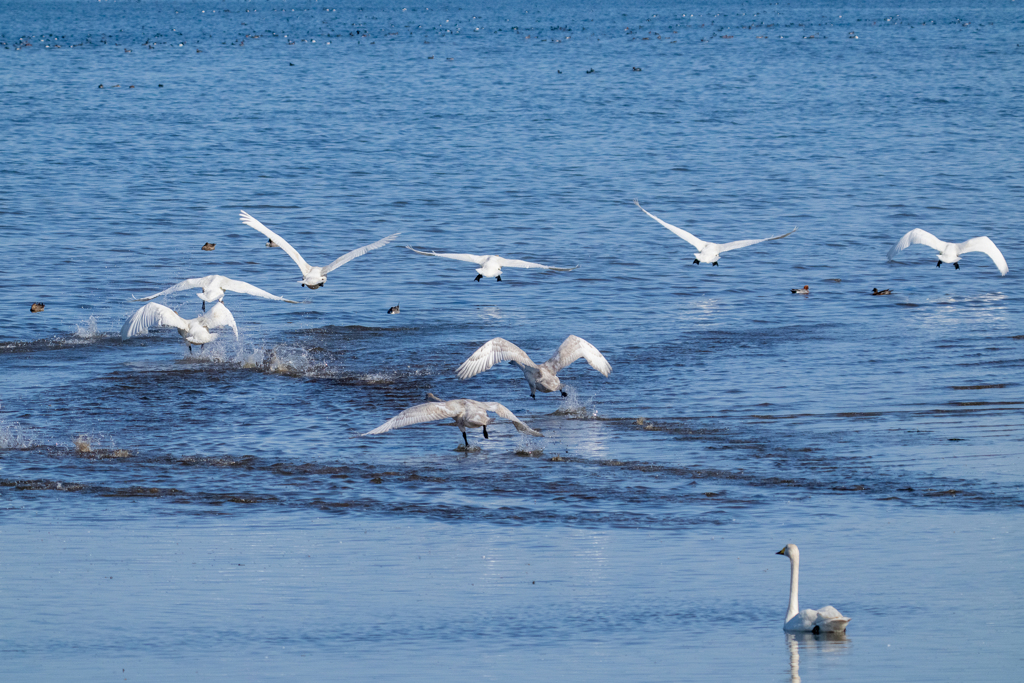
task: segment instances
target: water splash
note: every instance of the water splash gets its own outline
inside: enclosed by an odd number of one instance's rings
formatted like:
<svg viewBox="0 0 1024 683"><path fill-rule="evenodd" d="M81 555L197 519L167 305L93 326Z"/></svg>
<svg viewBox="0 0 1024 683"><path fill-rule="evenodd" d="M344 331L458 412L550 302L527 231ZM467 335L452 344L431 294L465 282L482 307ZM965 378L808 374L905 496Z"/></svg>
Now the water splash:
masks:
<svg viewBox="0 0 1024 683"><path fill-rule="evenodd" d="M0 420L0 450L15 449L28 449L34 447L35 443L31 436L30 431L17 422L8 422L4 420Z"/></svg>
<svg viewBox="0 0 1024 683"><path fill-rule="evenodd" d="M97 320L95 316L90 316L86 321L76 324L76 330L73 334L74 337L81 339L94 339L102 335L98 330Z"/></svg>
<svg viewBox="0 0 1024 683"><path fill-rule="evenodd" d="M567 394L559 408L552 414L557 415L564 415L578 419L596 419L598 415L598 411L594 405L594 395L590 395L584 399L580 397L578 392L573 386L563 387Z"/></svg>

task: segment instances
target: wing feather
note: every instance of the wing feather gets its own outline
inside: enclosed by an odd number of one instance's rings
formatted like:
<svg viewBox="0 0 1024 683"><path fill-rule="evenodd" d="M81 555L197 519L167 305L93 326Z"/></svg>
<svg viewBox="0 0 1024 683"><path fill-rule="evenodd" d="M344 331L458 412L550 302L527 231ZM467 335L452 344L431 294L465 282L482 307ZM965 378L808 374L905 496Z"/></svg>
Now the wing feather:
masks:
<svg viewBox="0 0 1024 683"><path fill-rule="evenodd" d="M531 428L520 420L506 407L502 404L495 402L486 402L484 405L487 411L497 414L499 417L510 420L518 431L534 436L544 436L541 432Z"/></svg>
<svg viewBox="0 0 1024 683"><path fill-rule="evenodd" d="M475 263L479 265L482 265L487 256L482 256L470 254L439 253L431 251L429 252L417 250L407 245L406 248L423 255L430 255L464 261Z"/></svg>
<svg viewBox="0 0 1024 683"><path fill-rule="evenodd" d="M276 233L268 228L245 211L240 211L240 218L242 222L262 233L274 242L288 254L299 267L304 276L309 272L312 268L290 244Z"/></svg>
<svg viewBox="0 0 1024 683"><path fill-rule="evenodd" d="M947 243L940 240L932 234L919 228L916 228L906 233L887 253L887 259L892 261L896 254L914 244L922 244L930 247L939 252L943 252Z"/></svg>
<svg viewBox="0 0 1024 683"><path fill-rule="evenodd" d="M215 329L223 327L228 327L232 329L237 340L238 337L237 326L232 314L226 306L219 302L208 311L198 317L198 321L208 329Z"/></svg>
<svg viewBox="0 0 1024 683"><path fill-rule="evenodd" d="M373 243L351 251L337 259L327 266L322 269L321 273L325 275L355 258L365 254L370 251L381 248L398 237L402 233L395 233Z"/></svg>
<svg viewBox="0 0 1024 683"><path fill-rule="evenodd" d="M973 252L982 252L989 256L998 268L1002 277L1008 273L1008 266L1003 256L1000 251L992 241L987 236L983 236L970 239L962 243L956 244L958 254Z"/></svg>
<svg viewBox="0 0 1024 683"><path fill-rule="evenodd" d="M553 373L557 374L562 368L566 367L580 358L584 358L590 366L606 377L612 372L610 364L597 348L585 340L574 335L570 335L562 343L550 359L545 363Z"/></svg>
<svg viewBox="0 0 1024 683"><path fill-rule="evenodd" d="M480 347L457 369L456 373L459 378L465 380L491 368L496 363L513 360L532 367L537 367L524 351L514 344L502 338L493 338Z"/></svg>
<svg viewBox="0 0 1024 683"><path fill-rule="evenodd" d="M256 296L272 300L282 301L292 303L299 303L299 302L287 299L270 293L262 289L243 281L234 280L224 277L220 285L221 288L228 291Z"/></svg>
<svg viewBox="0 0 1024 683"><path fill-rule="evenodd" d="M150 327L171 327L179 329L188 329L188 322L166 306L152 302L142 307L126 320L121 329L121 337L123 341L133 337L147 334Z"/></svg>
<svg viewBox="0 0 1024 683"><path fill-rule="evenodd" d="M784 234L773 236L768 238L745 240L736 241L719 245L718 253L723 253L732 250L749 246L766 241L776 240L784 238L792 234L798 230L795 227L794 229Z"/></svg>
<svg viewBox="0 0 1024 683"><path fill-rule="evenodd" d="M634 202L643 212L669 230L675 234L688 242L698 250L702 250L707 243L688 232L682 229L667 223L644 209L635 198Z"/></svg>
<svg viewBox="0 0 1024 683"><path fill-rule="evenodd" d="M140 301L148 301L158 297L178 292L196 288L200 288L204 289L218 276L214 275L210 275L202 278L189 278L158 293L135 300Z"/></svg>
<svg viewBox="0 0 1024 683"><path fill-rule="evenodd" d="M460 412L452 407L449 402L432 402L414 406L402 411L397 415L376 428L364 434L364 436L378 434L415 424L443 419L456 416Z"/></svg>
<svg viewBox="0 0 1024 683"><path fill-rule="evenodd" d="M579 265L572 267L554 267L522 260L508 259L495 256L502 267L528 268L526 269L534 268L545 269L564 272L572 271L580 267Z"/></svg>

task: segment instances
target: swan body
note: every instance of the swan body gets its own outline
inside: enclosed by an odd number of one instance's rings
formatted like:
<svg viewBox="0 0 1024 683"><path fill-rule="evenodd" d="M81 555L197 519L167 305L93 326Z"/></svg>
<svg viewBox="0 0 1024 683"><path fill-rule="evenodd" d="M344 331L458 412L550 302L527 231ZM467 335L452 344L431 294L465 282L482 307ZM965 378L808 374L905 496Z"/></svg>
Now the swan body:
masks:
<svg viewBox="0 0 1024 683"><path fill-rule="evenodd" d="M226 292L229 291L251 295L273 300L295 303L300 303L270 293L243 281L234 280L220 275L212 275L201 278L189 278L158 293L138 299L138 301L148 301L157 297L191 289L202 289L197 295L203 302L203 309L205 312L205 304L217 301L222 302Z"/></svg>
<svg viewBox="0 0 1024 683"><path fill-rule="evenodd" d="M327 274L357 257L384 246L398 237L402 233L396 233L370 244L351 251L325 266L315 267L308 264L302 257L289 243L246 212L241 210L240 217L242 222L265 235L272 244L267 245L280 247L293 259L300 269L303 277L299 282L302 286L312 289L317 289L325 284Z"/></svg>
<svg viewBox="0 0 1024 683"><path fill-rule="evenodd" d="M142 307L126 320L121 330L122 341L132 337L148 334L150 327L169 327L176 328L181 336L189 345L190 353L192 345L203 345L216 339L218 334L209 331L216 328L230 327L238 339L237 325L232 315L225 305L219 302L209 311L191 319L184 319L168 307L152 302Z"/></svg>
<svg viewBox="0 0 1024 683"><path fill-rule="evenodd" d="M922 244L930 247L939 252L937 267L944 263L952 263L958 271L962 254L973 252L982 252L989 256L1000 271L1001 276L1005 276L1009 270L1004 257L994 243L986 236L976 237L961 243L951 243L940 240L929 232L916 228L906 233L889 251L887 255L888 260L892 260L896 254L914 244Z"/></svg>
<svg viewBox="0 0 1024 683"><path fill-rule="evenodd" d="M766 238L742 240L721 244L703 241L686 231L664 221L647 211L639 203L637 199L633 201L643 212L663 226L699 250L694 256L694 263L708 263L717 267L720 254L766 241L782 239L796 232L796 228L784 234Z"/></svg>
<svg viewBox="0 0 1024 683"><path fill-rule="evenodd" d="M572 267L556 267L515 259L508 259L495 255L482 255L428 252L417 250L408 246L406 248L423 255L430 255L475 263L481 267L475 269L478 274L475 280L494 277L497 281L501 281L502 268L507 267L550 270L566 272L578 269L579 265Z"/></svg>
<svg viewBox="0 0 1024 683"><path fill-rule="evenodd" d="M455 372L460 379L467 379L491 368L497 362L508 361L522 371L531 391L531 397L536 399L535 392L539 390L545 393L560 391L563 397L567 395L557 374L562 369L581 358L585 359L592 367L606 377L610 374L612 369L609 363L596 347L585 340L574 335L569 335L562 343L549 360L538 367L523 350L514 344L502 338L491 339L475 351Z"/></svg>
<svg viewBox="0 0 1024 683"><path fill-rule="evenodd" d="M835 633L844 633L850 620L832 606L827 606L817 610L811 609L799 610L798 599L799 552L795 544L788 544L776 554L785 555L791 560L791 583L789 604L785 619L784 630L788 632Z"/></svg>
<svg viewBox="0 0 1024 683"><path fill-rule="evenodd" d="M468 447L467 428L483 427L483 437L488 439L487 426L497 419L488 416L488 412L494 413L499 417L510 420L518 431L534 436L543 436L542 433L529 427L515 416L508 408L498 402L482 402L469 399L460 399L441 401L431 394L427 394L430 402L414 406L405 410L364 435L374 435L415 424L453 417L455 426L459 428Z"/></svg>

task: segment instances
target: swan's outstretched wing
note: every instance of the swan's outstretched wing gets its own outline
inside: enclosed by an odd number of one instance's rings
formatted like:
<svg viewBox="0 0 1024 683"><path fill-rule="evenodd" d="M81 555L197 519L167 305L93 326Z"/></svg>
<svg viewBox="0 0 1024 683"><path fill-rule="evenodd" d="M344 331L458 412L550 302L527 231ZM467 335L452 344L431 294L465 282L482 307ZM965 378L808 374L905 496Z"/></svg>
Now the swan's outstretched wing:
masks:
<svg viewBox="0 0 1024 683"><path fill-rule="evenodd" d="M364 434L364 436L378 434L415 424L454 417L460 412L456 407L450 404L458 402L432 402L430 403L420 404L404 410L378 427Z"/></svg>
<svg viewBox="0 0 1024 683"><path fill-rule="evenodd" d="M702 250L707 243L697 238L690 233L682 229L667 223L644 209L639 204L638 200L635 199L634 202L643 212L669 230L688 242L698 250Z"/></svg>
<svg viewBox="0 0 1024 683"><path fill-rule="evenodd" d="M351 251L337 259L321 270L321 274L325 275L355 258L365 254L370 251L381 248L398 237L402 233L396 233L370 244Z"/></svg>
<svg viewBox="0 0 1024 683"><path fill-rule="evenodd" d="M510 410L500 403L494 402L486 402L484 405L487 411L492 412L503 418L510 420L518 431L534 436L544 436L541 432L531 428L516 417Z"/></svg>
<svg viewBox="0 0 1024 683"><path fill-rule="evenodd" d="M959 254L971 252L982 252L989 256L998 268L1002 276L1006 275L1008 271L1008 267L1004 257L994 243L986 236L971 239L955 245Z"/></svg>
<svg viewBox="0 0 1024 683"><path fill-rule="evenodd" d="M121 331L121 337L123 341L131 337L147 334L150 327L171 327L179 329L188 329L188 322L168 307L155 303L148 303L137 311L124 322Z"/></svg>
<svg viewBox="0 0 1024 683"><path fill-rule="evenodd" d="M499 263L501 267L530 268L534 268L545 269L564 272L572 271L580 267L579 265L572 267L554 267L522 260L508 259L496 256L495 258Z"/></svg>
<svg viewBox="0 0 1024 683"><path fill-rule="evenodd" d="M569 365L579 358L583 358L596 370L606 377L611 373L612 369L609 363L596 347L585 340L574 335L570 335L562 343L550 359L545 364L555 375L563 368Z"/></svg>
<svg viewBox="0 0 1024 683"><path fill-rule="evenodd" d="M270 293L246 282L222 277L221 282L217 283L223 290L260 297L267 299L287 302L292 303L299 303L299 302L287 299Z"/></svg>
<svg viewBox="0 0 1024 683"><path fill-rule="evenodd" d="M276 233L265 226L259 221L244 211L240 211L240 218L242 222L262 233L270 239L287 253L299 267L304 276L311 270L311 267L290 244Z"/></svg>
<svg viewBox="0 0 1024 683"><path fill-rule="evenodd" d="M887 253L887 259L892 261L896 254L913 244L922 244L930 247L939 252L943 252L947 243L939 239L932 234L919 228L916 228L906 233Z"/></svg>
<svg viewBox="0 0 1024 683"><path fill-rule="evenodd" d="M223 327L228 327L232 329L237 340L238 336L237 326L232 314L223 303L218 302L208 311L198 317L198 321L208 329L215 329Z"/></svg>
<svg viewBox="0 0 1024 683"><path fill-rule="evenodd" d="M537 367L524 351L514 344L502 338L493 338L477 349L455 372L460 379L467 379L491 368L495 363L514 360L531 367Z"/></svg>
<svg viewBox="0 0 1024 683"><path fill-rule="evenodd" d="M406 245L406 248L423 255L430 255L464 261L475 263L481 266L488 256L483 255L463 254L428 252L417 250Z"/></svg>
<svg viewBox="0 0 1024 683"><path fill-rule="evenodd" d="M788 236L796 232L797 228L796 228L784 234L767 238L736 241L719 245L718 253L723 253L732 250L749 246L766 241L777 240Z"/></svg>
<svg viewBox="0 0 1024 683"><path fill-rule="evenodd" d="M215 275L212 275L200 278L189 278L158 293L146 297L135 299L139 301L148 301L158 297L186 290L199 288L206 289L213 280L219 276Z"/></svg>

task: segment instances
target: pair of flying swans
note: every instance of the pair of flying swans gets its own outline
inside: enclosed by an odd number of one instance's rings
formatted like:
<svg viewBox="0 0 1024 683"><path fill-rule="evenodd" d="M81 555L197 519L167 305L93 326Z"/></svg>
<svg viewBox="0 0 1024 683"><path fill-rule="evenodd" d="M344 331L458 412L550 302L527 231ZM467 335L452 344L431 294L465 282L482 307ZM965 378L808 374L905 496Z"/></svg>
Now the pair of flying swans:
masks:
<svg viewBox="0 0 1024 683"><path fill-rule="evenodd" d="M782 239L794 233L796 228L784 234L767 238L742 240L721 244L703 241L686 231L664 221L647 211L639 204L638 200L634 200L635 204L647 215L672 232L692 245L699 250L694 256L693 264L709 263L713 266L718 266L719 257L722 253L767 241Z"/></svg>
<svg viewBox="0 0 1024 683"><path fill-rule="evenodd" d="M538 367L523 350L514 344L502 338L493 338L479 348L455 371L459 378L465 380L489 369L496 363L506 361L520 369L529 385L532 398L536 399L535 392L539 390L546 393L560 391L563 397L567 395L557 374L561 370L581 358L585 359L593 368L606 377L610 374L612 369L609 363L596 347L580 337L571 334L562 343L549 360Z"/></svg>
<svg viewBox="0 0 1024 683"><path fill-rule="evenodd" d="M243 281L235 280L219 275L211 275L201 278L189 278L169 288L155 294L138 299L138 301L148 301L158 297L182 291L199 288L203 291L196 294L203 302L202 311L206 311L206 303L211 303L215 301L222 302L227 291L252 295L267 299L292 303L300 303L270 293Z"/></svg>
<svg viewBox="0 0 1024 683"><path fill-rule="evenodd" d="M784 548L776 553L791 558L791 583L789 604L784 623L784 630L788 632L833 633L844 633L850 620L832 606L827 606L817 610L811 609L799 610L798 599L799 553L796 544L787 544Z"/></svg>
<svg viewBox="0 0 1024 683"><path fill-rule="evenodd" d="M148 334L150 327L161 327L176 328L181 336L188 344L190 354L194 345L201 346L217 339L218 335L209 330L227 327L232 329L237 340L238 336L237 326L231 313L224 304L219 302L212 307L210 311L191 319L185 319L166 306L152 302L142 307L126 320L121 329L121 340L126 340L132 337Z"/></svg>
<svg viewBox="0 0 1024 683"><path fill-rule="evenodd" d="M483 427L483 438L488 439L487 425L491 424L497 419L488 416L488 412L494 413L499 417L510 420L518 431L534 436L543 436L542 433L529 427L515 416L508 408L498 402L482 402L469 399L459 399L442 401L429 392L426 397L431 401L404 410L378 427L368 432L364 436L381 434L388 431L416 424L449 418L453 418L455 426L459 427L464 439L465 445L469 446L466 432L467 428Z"/></svg>
<svg viewBox="0 0 1024 683"><path fill-rule="evenodd" d="M508 259L495 255L483 255L429 252L417 250L407 245L410 250L422 255L429 255L474 263L481 267L475 269L478 274L474 281L479 281L484 277L488 278L495 277L500 282L503 267L533 269L541 269L565 272L571 271L580 267L579 265L572 267L554 267L522 260Z"/></svg>
<svg viewBox="0 0 1024 683"><path fill-rule="evenodd" d="M274 246L279 247L287 253L299 267L303 277L299 282L303 286L314 290L325 285L327 274L357 257L384 246L398 237L402 233L396 233L370 244L351 251L325 266L318 267L310 266L302 257L288 242L245 211L240 211L240 218L242 222L268 237L268 246Z"/></svg>
<svg viewBox="0 0 1024 683"><path fill-rule="evenodd" d="M1009 270L1004 257L994 243L986 236L976 237L961 243L951 243L940 240L929 232L917 228L908 232L889 250L887 257L890 261L900 252L914 244L922 244L932 248L938 252L938 268L944 263L950 263L954 264L955 269L959 270L959 263L962 254L973 252L982 252L989 256L1000 271L1001 276L1005 276Z"/></svg>

